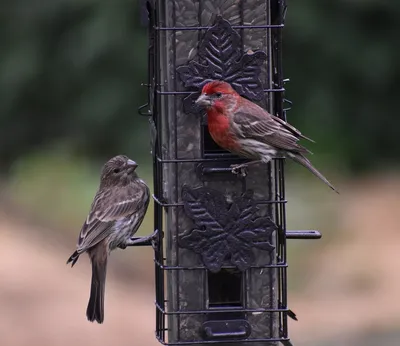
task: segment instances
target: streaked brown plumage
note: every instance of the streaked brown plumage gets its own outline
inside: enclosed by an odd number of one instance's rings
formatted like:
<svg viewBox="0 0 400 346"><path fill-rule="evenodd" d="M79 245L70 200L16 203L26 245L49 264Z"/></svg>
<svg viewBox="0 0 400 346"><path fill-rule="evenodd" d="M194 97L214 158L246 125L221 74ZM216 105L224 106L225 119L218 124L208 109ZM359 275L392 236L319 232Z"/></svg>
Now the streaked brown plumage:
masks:
<svg viewBox="0 0 400 346"><path fill-rule="evenodd" d="M150 194L149 188L144 181L140 179L135 171L138 165L123 154L109 160L104 166L102 170L99 190L95 196L88 216L80 232L77 249L67 261L72 267L82 253L87 252L92 264L92 277L90 297L86 313L89 321L96 321L101 324L104 319L104 296L107 262L110 252L118 247L122 248L143 241L132 238L142 223L149 204ZM150 239L154 235L141 239Z"/></svg>
<svg viewBox="0 0 400 346"><path fill-rule="evenodd" d="M314 167L306 156L310 151L297 142L301 139L312 140L306 137L298 130L283 120L271 114L256 104L240 96L228 83L220 81L212 81L205 85L196 103L206 107L208 119L208 128L211 136L219 146L241 156L255 161L234 167L234 171L257 162L267 163L274 157L283 156L291 158L305 167L335 191L338 192L328 180Z"/></svg>

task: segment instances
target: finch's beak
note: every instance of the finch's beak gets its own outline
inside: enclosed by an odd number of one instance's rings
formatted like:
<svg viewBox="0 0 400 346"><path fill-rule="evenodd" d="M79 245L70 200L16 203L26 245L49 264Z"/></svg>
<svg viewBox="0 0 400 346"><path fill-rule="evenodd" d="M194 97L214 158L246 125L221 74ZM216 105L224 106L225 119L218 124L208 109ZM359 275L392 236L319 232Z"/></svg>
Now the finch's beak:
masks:
<svg viewBox="0 0 400 346"><path fill-rule="evenodd" d="M135 161L128 159L128 160L126 164L128 168L132 171L134 171L138 166L138 165Z"/></svg>
<svg viewBox="0 0 400 346"><path fill-rule="evenodd" d="M211 102L210 98L206 95L205 94L201 94L195 102L197 104L201 106L211 106Z"/></svg>

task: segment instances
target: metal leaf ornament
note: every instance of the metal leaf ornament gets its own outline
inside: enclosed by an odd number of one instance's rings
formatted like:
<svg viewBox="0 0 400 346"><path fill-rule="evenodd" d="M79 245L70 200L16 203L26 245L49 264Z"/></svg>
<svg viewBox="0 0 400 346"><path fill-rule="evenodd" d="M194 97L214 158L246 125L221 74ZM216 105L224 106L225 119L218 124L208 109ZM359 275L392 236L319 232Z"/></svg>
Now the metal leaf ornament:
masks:
<svg viewBox="0 0 400 346"><path fill-rule="evenodd" d="M197 98L203 86L212 80L223 80L231 84L234 89L241 95L253 101L260 101L264 96L263 87L260 78L261 66L265 61L267 57L265 53L261 51L254 52L250 51L242 54L241 47L241 39L239 34L233 29L228 21L217 15L215 24L206 32L199 46L197 59L189 61L188 65L178 66L177 71L180 79L185 87L193 90L194 92L185 98L183 102L184 112L190 114L201 114L205 110L201 107L197 106L194 102Z"/></svg>
<svg viewBox="0 0 400 346"><path fill-rule="evenodd" d="M272 234L277 228L274 222L268 217L257 215L258 209L256 202L253 198L253 191L249 190L241 196L233 199L232 203L227 202L223 193L204 187L192 188L184 186L182 192L182 196L185 212L193 221L197 227L184 233L179 240L180 246L191 250L201 255L204 266L212 272L218 272L226 259L230 259L232 264L242 271L248 269L253 263L255 259L253 248L269 251L275 248L270 242Z"/></svg>

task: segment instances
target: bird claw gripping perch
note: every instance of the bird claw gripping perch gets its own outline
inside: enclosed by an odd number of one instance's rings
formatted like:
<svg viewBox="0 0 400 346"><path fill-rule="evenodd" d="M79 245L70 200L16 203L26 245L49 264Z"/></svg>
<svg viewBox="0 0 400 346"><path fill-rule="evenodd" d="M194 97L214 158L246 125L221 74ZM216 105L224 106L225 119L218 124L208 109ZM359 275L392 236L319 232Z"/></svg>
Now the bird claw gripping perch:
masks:
<svg viewBox="0 0 400 346"><path fill-rule="evenodd" d="M151 245L153 249L153 250L157 250L158 247L160 243L160 241L163 237L163 233L161 231L160 233L158 229L153 232L151 240Z"/></svg>
<svg viewBox="0 0 400 346"><path fill-rule="evenodd" d="M131 238L123 244L119 245L119 248L124 249L128 246L152 245L153 249L156 246L159 240L159 234L158 230L155 230L151 235L142 237L133 237Z"/></svg>
<svg viewBox="0 0 400 346"><path fill-rule="evenodd" d="M248 173L247 168L248 165L246 164L240 164L238 165L232 165L230 166L232 170L231 171L233 174L238 175L239 175L244 178L245 177L246 177Z"/></svg>

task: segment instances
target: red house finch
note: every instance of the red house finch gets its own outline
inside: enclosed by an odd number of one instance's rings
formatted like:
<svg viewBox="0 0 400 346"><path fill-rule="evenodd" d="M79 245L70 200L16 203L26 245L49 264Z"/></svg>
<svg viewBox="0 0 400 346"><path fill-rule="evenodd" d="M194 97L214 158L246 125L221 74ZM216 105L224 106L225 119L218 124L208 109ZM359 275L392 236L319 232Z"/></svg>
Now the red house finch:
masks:
<svg viewBox="0 0 400 346"><path fill-rule="evenodd" d="M203 87L202 93L196 101L197 104L205 106L207 111L209 132L214 141L221 147L243 157L254 160L248 163L233 166L233 172L237 173L240 169L252 164L261 162L267 163L273 158L279 156L288 157L299 163L308 169L336 192L338 192L330 183L311 163L304 155L311 152L296 142L301 138L312 141L295 128L283 120L273 115L254 103L240 96L228 83L220 81L211 81Z"/></svg>
<svg viewBox="0 0 400 346"><path fill-rule="evenodd" d="M148 187L144 181L140 179L135 171L138 165L123 154L109 160L104 166L102 170L99 190L95 196L88 216L80 232L77 249L68 260L67 264L71 262L73 267L82 252L88 252L92 265L92 276L90 296L86 314L89 321L102 323L104 319L104 297L107 262L110 252L118 247L122 248L152 239L156 233L148 237L132 238L143 221L149 202L150 192Z"/></svg>

